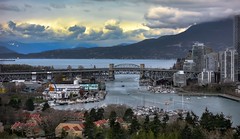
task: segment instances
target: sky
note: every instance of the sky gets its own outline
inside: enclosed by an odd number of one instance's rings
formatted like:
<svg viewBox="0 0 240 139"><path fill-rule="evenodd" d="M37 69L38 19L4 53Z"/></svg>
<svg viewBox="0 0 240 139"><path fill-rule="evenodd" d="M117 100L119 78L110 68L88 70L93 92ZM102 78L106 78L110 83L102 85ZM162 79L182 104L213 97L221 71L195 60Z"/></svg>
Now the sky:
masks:
<svg viewBox="0 0 240 139"><path fill-rule="evenodd" d="M93 43L99 46L110 46L125 43L132 43L151 38L157 38L164 35L170 35L179 33L185 30L192 25L208 21L216 20L232 16L240 13L240 0L0 0L0 40L5 41L14 40L27 43L38 42L80 42Z"/></svg>

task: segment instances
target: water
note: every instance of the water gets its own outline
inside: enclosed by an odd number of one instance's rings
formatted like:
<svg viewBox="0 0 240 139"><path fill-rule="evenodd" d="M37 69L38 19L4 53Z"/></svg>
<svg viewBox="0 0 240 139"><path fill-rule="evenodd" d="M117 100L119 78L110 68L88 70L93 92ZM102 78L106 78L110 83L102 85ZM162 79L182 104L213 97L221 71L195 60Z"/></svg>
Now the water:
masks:
<svg viewBox="0 0 240 139"><path fill-rule="evenodd" d="M191 110L199 116L205 111L205 107L215 114L223 112L226 116L232 116L233 126L240 125L240 103L235 101L219 97L187 97L191 99L189 99L185 96L180 96L176 94L157 94L151 93L147 91L146 87L139 87L138 82L139 75L115 75L116 81L110 81L106 83L108 94L106 97L106 99L100 102L93 103L69 105L61 106L55 106L56 109L70 110L83 109L88 109L105 105L112 104L125 104L133 107L140 106L156 106L163 109L167 110L176 109L182 109ZM73 67L78 67L80 64L86 68L90 68L94 66L99 67L108 67L109 63L120 64L125 63L140 64L144 64L148 67L158 68L159 67L164 68L168 68L172 66L175 62L175 60L127 60L95 59L63 59L21 59L14 62L10 62L6 61L4 64L12 63L17 64L43 65L48 66L54 66L54 68L66 68L69 64ZM167 101L170 105L165 105ZM124 85L124 87L121 86Z"/></svg>
<svg viewBox="0 0 240 139"><path fill-rule="evenodd" d="M138 85L138 75L116 75L116 81L110 81L106 83L108 93L105 100L98 102L94 103L78 104L74 105L56 106L54 107L57 109L67 110L86 109L102 106L110 104L125 104L132 107L143 106L156 106L162 109L167 110L180 109L184 109L192 111L199 116L205 111L205 107L209 109L209 111L213 112L214 114L223 112L227 116L232 116L233 126L240 125L240 103L235 101L219 97L198 97L180 96L176 94L157 94L151 93L144 87ZM170 105L165 105L167 101ZM124 87L121 86L124 85Z"/></svg>
<svg viewBox="0 0 240 139"><path fill-rule="evenodd" d="M115 65L120 64L125 64L125 63L141 65L139 64L145 64L145 67L152 68L167 68L172 67L175 62L176 64L176 60L150 60L140 59L136 60L130 59L16 59L16 61L3 61L0 64L27 64L35 66L41 65L42 66L52 66L57 69L62 68L67 68L69 64L73 68L78 68L80 65L86 68L92 68L95 66L98 68L102 68L109 67L109 64L114 63Z"/></svg>

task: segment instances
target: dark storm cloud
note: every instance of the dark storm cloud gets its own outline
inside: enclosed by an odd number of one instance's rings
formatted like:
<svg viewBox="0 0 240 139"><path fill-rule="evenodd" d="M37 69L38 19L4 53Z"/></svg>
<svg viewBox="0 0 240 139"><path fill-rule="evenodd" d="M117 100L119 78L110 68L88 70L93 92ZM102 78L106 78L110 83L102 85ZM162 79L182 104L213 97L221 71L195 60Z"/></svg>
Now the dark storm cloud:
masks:
<svg viewBox="0 0 240 139"><path fill-rule="evenodd" d="M20 8L16 6L10 5L1 4L0 6L0 10L9 11L11 11L18 12L22 10Z"/></svg>
<svg viewBox="0 0 240 139"><path fill-rule="evenodd" d="M45 31L49 28L48 27L41 25L25 23L17 24L12 21L9 21L8 24L9 31L8 29L9 34L19 35L17 36L21 37L23 35L28 35L28 37L33 37L37 38L42 37L48 37L52 35L53 34L49 34L49 32Z"/></svg>
<svg viewBox="0 0 240 139"><path fill-rule="evenodd" d="M13 30L15 29L16 25L17 24L12 21L9 21L8 23L8 27Z"/></svg>
<svg viewBox="0 0 240 139"><path fill-rule="evenodd" d="M86 31L86 27L85 26L81 26L75 25L73 26L68 28L68 31L72 32L70 33L72 34L68 36L68 38L73 39L80 39L85 31Z"/></svg>

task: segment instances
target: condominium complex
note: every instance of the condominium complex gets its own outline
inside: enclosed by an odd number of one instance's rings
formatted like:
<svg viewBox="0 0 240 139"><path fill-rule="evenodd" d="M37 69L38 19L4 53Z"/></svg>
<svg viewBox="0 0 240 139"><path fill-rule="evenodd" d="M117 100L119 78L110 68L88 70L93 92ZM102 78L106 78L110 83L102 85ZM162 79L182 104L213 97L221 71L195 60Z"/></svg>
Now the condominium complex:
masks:
<svg viewBox="0 0 240 139"><path fill-rule="evenodd" d="M233 36L234 40L233 39L233 44L238 53L240 54L240 20L240 15L236 15L234 18L233 27L233 32L234 32ZM237 67L238 71L238 74L240 74L240 55L239 54L238 57L238 69Z"/></svg>
<svg viewBox="0 0 240 139"><path fill-rule="evenodd" d="M197 72L201 72L203 69L205 64L204 61L204 55L205 55L212 52L212 49L208 47L207 47L202 43L196 43L193 45L192 52L192 57L193 61L195 64L195 71Z"/></svg>
<svg viewBox="0 0 240 139"><path fill-rule="evenodd" d="M236 82L238 80L237 71L237 61L238 55L237 51L233 48L227 48L226 51L222 52L220 52L220 68L221 66L220 70L221 82Z"/></svg>

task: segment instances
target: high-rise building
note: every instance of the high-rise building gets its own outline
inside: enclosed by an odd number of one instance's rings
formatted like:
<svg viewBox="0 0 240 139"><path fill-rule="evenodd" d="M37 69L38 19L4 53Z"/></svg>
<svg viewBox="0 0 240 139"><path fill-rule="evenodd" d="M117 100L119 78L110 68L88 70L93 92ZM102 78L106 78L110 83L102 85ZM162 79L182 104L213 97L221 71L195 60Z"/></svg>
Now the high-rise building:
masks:
<svg viewBox="0 0 240 139"><path fill-rule="evenodd" d="M233 33L234 40L233 40L234 42L233 43L235 48L238 53L239 54L237 60L238 58L238 67L237 65L238 69L237 67L238 71L238 80L240 80L239 76L240 74L240 15L236 15L234 18L233 26L233 30L234 34Z"/></svg>
<svg viewBox="0 0 240 139"><path fill-rule="evenodd" d="M185 60L184 64L183 65L183 71L187 72L192 71L196 70L195 69L195 62L194 64L193 60Z"/></svg>
<svg viewBox="0 0 240 139"><path fill-rule="evenodd" d="M227 48L226 51L222 52L220 52L220 68L221 66L220 70L221 82L234 82L238 81L237 63L238 55L237 51L233 48Z"/></svg>
<svg viewBox="0 0 240 139"><path fill-rule="evenodd" d="M197 72L201 72L203 69L205 64L204 61L205 63L204 59L204 55L205 55L212 52L212 49L208 47L207 47L202 43L196 43L193 45L192 52L192 57L193 61L196 65L195 66L195 71Z"/></svg>
<svg viewBox="0 0 240 139"><path fill-rule="evenodd" d="M198 84L200 85L204 85L208 84L215 83L215 77L214 72L210 71L202 71L202 72L198 74Z"/></svg>
<svg viewBox="0 0 240 139"><path fill-rule="evenodd" d="M207 53L204 57L205 62L203 63L205 64L204 67L206 71L210 71L217 72L219 67L218 60L219 62L218 57L218 53L214 52L208 54Z"/></svg>

